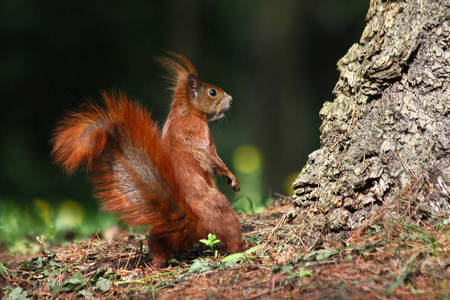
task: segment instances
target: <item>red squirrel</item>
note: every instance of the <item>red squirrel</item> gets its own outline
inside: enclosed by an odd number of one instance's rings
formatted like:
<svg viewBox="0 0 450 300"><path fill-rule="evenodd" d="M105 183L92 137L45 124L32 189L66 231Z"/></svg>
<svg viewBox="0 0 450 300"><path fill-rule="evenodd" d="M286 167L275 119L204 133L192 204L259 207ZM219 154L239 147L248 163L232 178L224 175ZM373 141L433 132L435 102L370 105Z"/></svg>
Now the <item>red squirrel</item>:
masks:
<svg viewBox="0 0 450 300"><path fill-rule="evenodd" d="M94 186L95 195L100 201L104 210L119 215L119 219L133 226L149 224L151 228L148 241L149 252L154 266L163 268L172 254L182 251L211 233L224 243L230 253L242 251L243 246L240 222L227 199L216 187L214 174L226 176L234 191L239 191L239 182L219 157L212 139L207 122L221 118L231 105L233 98L219 88L200 81L196 70L190 61L182 55L170 53L171 57L159 58L160 64L169 71L174 93L169 115L161 133L158 126L147 111L137 104L129 101L123 93L102 93L104 106L86 102L78 111L68 114L58 125L54 134L52 155L56 163L60 164L70 176L80 165L85 165Z"/></svg>

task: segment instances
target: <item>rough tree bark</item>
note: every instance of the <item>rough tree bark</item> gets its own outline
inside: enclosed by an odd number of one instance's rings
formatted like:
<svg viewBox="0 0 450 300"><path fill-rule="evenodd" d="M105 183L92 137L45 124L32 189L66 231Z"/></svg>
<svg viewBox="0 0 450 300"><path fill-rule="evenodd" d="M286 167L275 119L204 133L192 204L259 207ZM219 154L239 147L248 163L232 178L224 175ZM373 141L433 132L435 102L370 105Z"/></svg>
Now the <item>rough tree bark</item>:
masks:
<svg viewBox="0 0 450 300"><path fill-rule="evenodd" d="M334 90L336 97L334 101L325 103L320 113L323 122L321 126L321 148L310 154L308 162L293 184L295 192L293 208L285 216L286 223L296 225L296 232L292 238L300 238L306 246L319 245L322 239L310 237L321 236L328 240L343 240L355 229L360 228L374 219L402 218L406 215L423 220L430 216L448 215L450 211L450 115L450 5L448 0L416 0L400 1L372 0L366 18L367 24L359 43L353 45L348 52L338 63L340 78Z"/></svg>

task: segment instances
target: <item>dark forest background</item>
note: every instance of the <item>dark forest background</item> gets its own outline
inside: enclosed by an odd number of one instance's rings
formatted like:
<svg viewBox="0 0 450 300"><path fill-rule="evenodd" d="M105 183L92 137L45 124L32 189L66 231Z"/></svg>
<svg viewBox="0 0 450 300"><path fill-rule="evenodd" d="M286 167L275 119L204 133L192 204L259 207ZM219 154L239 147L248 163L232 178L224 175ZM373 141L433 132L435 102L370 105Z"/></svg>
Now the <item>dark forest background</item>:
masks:
<svg viewBox="0 0 450 300"><path fill-rule="evenodd" d="M72 199L81 203L90 210L96 209L97 203L92 200L91 187L83 170L68 178L61 169L52 163L50 155L52 130L67 110L75 109L88 97L95 99L102 90L119 89L140 102L153 112L153 117L162 125L168 113L171 97L167 82L162 78L163 72L153 59L168 50L186 55L196 67L202 80L220 86L233 97L233 106L226 119L209 124L211 129L219 154L234 173L232 154L241 145L253 145L262 154L260 194L287 193L283 186L290 174L298 173L306 161L308 154L319 147L320 123L318 113L324 101L333 101L332 90L338 78L336 63L361 35L369 2L360 0L204 1L43 1L8 0L0 2L0 100L0 201L28 204L37 198L56 204L64 199ZM243 183L241 194L245 195L246 188Z"/></svg>

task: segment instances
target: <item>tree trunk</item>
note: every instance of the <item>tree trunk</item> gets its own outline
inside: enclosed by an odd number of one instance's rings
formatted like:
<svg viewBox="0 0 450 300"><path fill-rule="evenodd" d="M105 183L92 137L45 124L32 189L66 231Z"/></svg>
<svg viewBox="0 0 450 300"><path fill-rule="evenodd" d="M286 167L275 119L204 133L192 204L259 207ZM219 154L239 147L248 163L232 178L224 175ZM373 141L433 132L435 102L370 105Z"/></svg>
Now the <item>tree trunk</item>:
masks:
<svg viewBox="0 0 450 300"><path fill-rule="evenodd" d="M367 24L359 43L353 45L348 52L338 63L340 78L334 90L336 97L335 101L325 103L320 113L323 122L321 126L321 148L310 154L308 162L293 184L295 190L294 205L285 217L286 222L300 227L297 235L306 246L319 245L321 239L312 237L321 235L332 240L342 240L349 236L351 230L363 227L374 220L401 219L407 217L423 221L430 217L448 215L450 211L450 120L449 116L450 104L449 80L450 76L450 3L446 0L426 0L392 1L372 0L366 18Z"/></svg>

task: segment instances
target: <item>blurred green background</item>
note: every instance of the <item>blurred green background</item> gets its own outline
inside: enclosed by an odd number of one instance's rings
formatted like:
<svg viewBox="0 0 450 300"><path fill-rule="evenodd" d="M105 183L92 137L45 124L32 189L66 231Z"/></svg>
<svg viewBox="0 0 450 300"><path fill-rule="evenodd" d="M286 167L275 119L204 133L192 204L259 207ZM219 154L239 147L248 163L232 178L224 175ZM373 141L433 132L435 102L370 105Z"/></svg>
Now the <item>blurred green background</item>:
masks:
<svg viewBox="0 0 450 300"><path fill-rule="evenodd" d="M0 54L0 244L24 231L31 237L44 233L32 221L27 230L24 219L39 217L38 224L45 223L46 235L59 224L57 219L70 219L60 211L80 211L74 224L89 223L86 232L108 226L114 220L104 214L98 215L97 202L91 198L92 189L83 170L68 178L60 168L53 164L50 156L52 131L65 112L76 108L86 97L97 99L101 90L119 89L140 102L153 112L153 118L163 125L169 109L171 97L167 82L161 77L164 73L153 59L168 50L186 55L196 67L202 80L219 86L233 97L233 107L225 119L209 124L219 155L241 181L241 193L234 196L224 179L217 179L221 189L231 199L250 200L256 203L254 210L260 210L273 193L288 194L293 174L298 173L306 161L308 154L319 147L320 123L318 113L324 101L333 101L332 90L338 78L336 63L353 43L358 41L364 26L364 18L369 4L368 0L328 0L172 1L46 1L2 0L0 4L0 33L2 42ZM4 232L15 227L17 231Z"/></svg>

